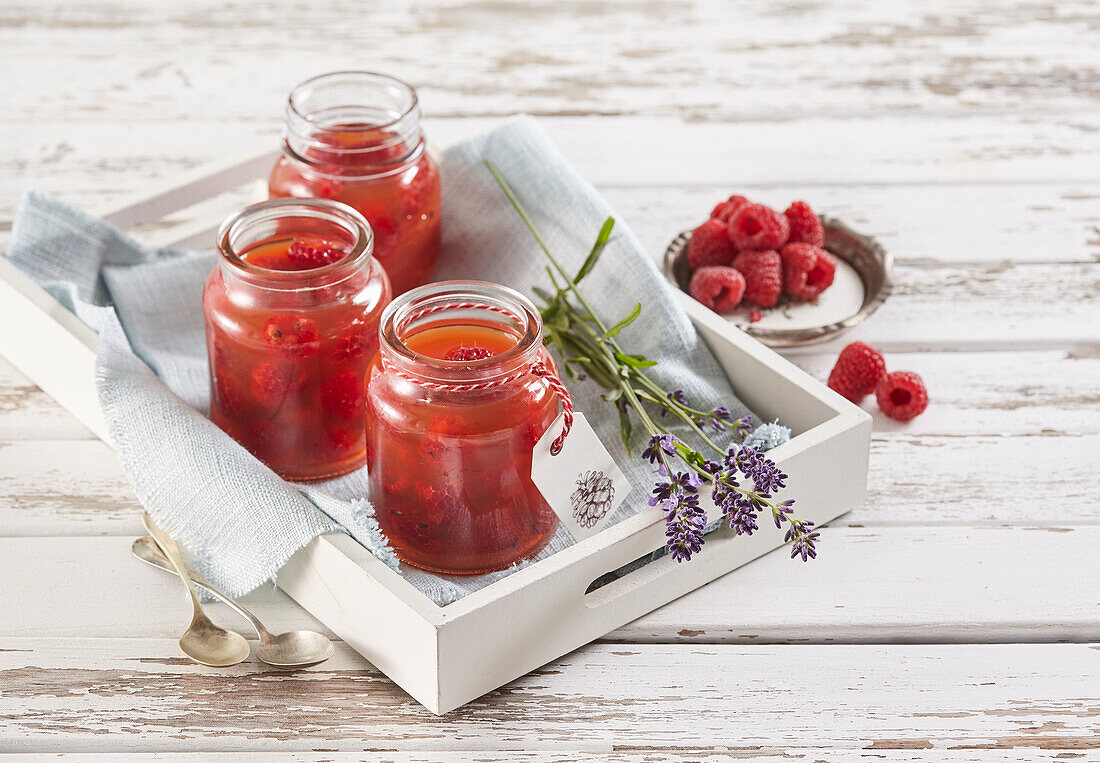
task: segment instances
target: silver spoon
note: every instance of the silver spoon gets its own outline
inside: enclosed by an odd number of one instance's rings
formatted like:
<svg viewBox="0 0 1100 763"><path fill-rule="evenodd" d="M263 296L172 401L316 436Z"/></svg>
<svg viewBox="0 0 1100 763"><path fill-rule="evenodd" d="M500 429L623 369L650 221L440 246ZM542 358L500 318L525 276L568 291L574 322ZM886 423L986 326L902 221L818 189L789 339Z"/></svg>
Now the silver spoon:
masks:
<svg viewBox="0 0 1100 763"><path fill-rule="evenodd" d="M294 631L276 635L271 634L250 611L196 573L187 569L194 583L231 607L250 622L261 640L256 653L257 658L271 666L283 669L303 668L321 663L333 656L335 649L329 639L317 632L306 630ZM132 554L141 561L171 573L176 573L152 537L137 538L132 545Z"/></svg>
<svg viewBox="0 0 1100 763"><path fill-rule="evenodd" d="M148 513L143 513L143 523L169 564L183 581L192 602L193 616L189 627L179 639L179 645L184 654L196 662L213 667L223 667L238 664L249 657L250 647L246 639L238 633L221 628L208 618L202 608L175 541L163 530L154 523Z"/></svg>

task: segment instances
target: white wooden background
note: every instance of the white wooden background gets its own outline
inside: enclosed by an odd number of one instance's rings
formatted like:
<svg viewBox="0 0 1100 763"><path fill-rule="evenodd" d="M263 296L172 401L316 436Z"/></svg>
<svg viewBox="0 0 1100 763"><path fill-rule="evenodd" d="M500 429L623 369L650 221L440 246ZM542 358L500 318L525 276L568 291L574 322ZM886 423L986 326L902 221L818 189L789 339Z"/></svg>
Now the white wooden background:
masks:
<svg viewBox="0 0 1100 763"><path fill-rule="evenodd" d="M322 668L291 675L262 672L252 663L217 672L182 660L173 641L187 618L177 583L127 557L140 510L109 449L0 359L0 753L80 753L118 759L243 760L261 752L348 761L368 749L394 761L828 759L971 761L1083 759L1100 753L1100 202L1100 6L1076 0L726 3L679 0L396 2L110 0L83 4L30 0L0 3L0 220L7 227L21 191L35 186L88 209L279 134L282 97L295 82L328 69L373 67L419 84L429 132L440 141L471 133L516 110L534 113L657 256L669 238L734 190L780 205L798 196L880 238L897 257L895 294L873 319L851 335L879 345L892 368L920 371L934 401L926 414L905 426L876 415L868 501L823 531L820 560L807 566L768 556L448 716L433 718L346 647ZM265 589L248 600L275 629L317 624L278 592ZM840 342L791 356L824 379Z"/></svg>

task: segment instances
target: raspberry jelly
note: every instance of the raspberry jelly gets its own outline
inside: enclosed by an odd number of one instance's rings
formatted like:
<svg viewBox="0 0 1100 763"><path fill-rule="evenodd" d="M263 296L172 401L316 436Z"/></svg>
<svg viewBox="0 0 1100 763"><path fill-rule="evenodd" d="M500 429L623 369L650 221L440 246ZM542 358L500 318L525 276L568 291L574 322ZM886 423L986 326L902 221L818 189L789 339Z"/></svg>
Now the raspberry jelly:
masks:
<svg viewBox="0 0 1100 763"><path fill-rule="evenodd" d="M440 182L437 166L427 152L419 124L420 112L414 88L392 77L374 73L349 71L330 73L303 82L292 91L287 102L284 149L269 178L270 197L329 198L346 203L365 215L374 233L374 256L386 267L395 295L427 282L434 267L440 243Z"/></svg>
<svg viewBox="0 0 1100 763"><path fill-rule="evenodd" d="M380 527L401 560L421 568L451 574L477 574L501 569L537 553L549 542L559 520L531 480L532 448L558 415L558 398L547 379L534 374L555 374L552 358L542 346L542 318L526 298L507 288L482 282L450 281L418 288L393 301L382 316L380 350L367 373L368 464L372 498Z"/></svg>
<svg viewBox="0 0 1100 763"><path fill-rule="evenodd" d="M254 204L226 221L218 232L218 262L206 282L203 299L211 385L211 420L276 472L290 480L312 480L340 475L358 469L366 461L364 373L377 348L380 315L390 300L390 288L384 268L372 258L372 232L359 212L333 201L283 199Z"/></svg>

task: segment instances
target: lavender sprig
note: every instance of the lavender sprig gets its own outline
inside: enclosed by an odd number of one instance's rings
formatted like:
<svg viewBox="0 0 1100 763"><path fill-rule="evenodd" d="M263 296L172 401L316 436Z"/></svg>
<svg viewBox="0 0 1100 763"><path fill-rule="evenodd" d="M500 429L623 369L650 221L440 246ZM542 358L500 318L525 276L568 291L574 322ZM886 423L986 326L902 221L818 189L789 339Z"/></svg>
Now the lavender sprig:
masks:
<svg viewBox="0 0 1100 763"><path fill-rule="evenodd" d="M616 337L641 314L641 303L610 328L599 318L577 286L591 271L609 241L615 220L607 218L588 256L575 275L568 274L553 255L506 181L491 161L484 162L550 262L547 272L555 291L534 290L546 306L541 310L546 341L557 349L570 379L590 378L607 390L602 397L617 409L622 439L629 453L633 412L650 437L641 457L651 463L659 476L648 502L666 511L666 543L669 553L678 562L687 561L702 549L707 518L705 510L699 506L699 489L710 483L712 499L735 534L750 535L757 530L760 513L769 512L777 528L787 525L785 541L792 544L792 558L815 559L818 534L813 523L793 517L793 499L776 503L772 496L785 486L786 476L772 461L753 448L742 445L751 428L750 416L733 419L730 411L722 404L706 411L692 407L683 389L665 390L646 374L657 362L623 350ZM660 422L668 413L680 420L705 448L716 454L720 461L710 459L675 436ZM724 450L713 441L706 430L719 432L730 429L737 446ZM660 416L653 417L645 404L655 406Z"/></svg>

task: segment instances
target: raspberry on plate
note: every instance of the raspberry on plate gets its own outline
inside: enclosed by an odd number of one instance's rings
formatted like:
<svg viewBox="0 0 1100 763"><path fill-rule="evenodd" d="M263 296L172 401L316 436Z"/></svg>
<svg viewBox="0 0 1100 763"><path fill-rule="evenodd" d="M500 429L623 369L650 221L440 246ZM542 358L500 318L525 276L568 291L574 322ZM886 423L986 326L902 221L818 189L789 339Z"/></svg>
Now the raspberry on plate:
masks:
<svg viewBox="0 0 1100 763"><path fill-rule="evenodd" d="M726 225L719 220L711 219L694 229L688 244L687 251L687 261L692 270L703 267L718 265L728 265L735 254L735 249L728 236Z"/></svg>
<svg viewBox="0 0 1100 763"><path fill-rule="evenodd" d="M689 287L691 296L714 311L721 313L731 312L739 305L744 294L746 286L745 277L738 271L728 266L707 266L699 269L693 274Z"/></svg>
<svg viewBox="0 0 1100 763"><path fill-rule="evenodd" d="M782 291L783 284L780 254L773 250L740 251L733 259L733 267L743 275L746 285L744 297L762 307L770 307L776 303Z"/></svg>
<svg viewBox="0 0 1100 763"><path fill-rule="evenodd" d="M879 352L863 342L853 342L842 350L828 378L828 386L852 402L858 403L868 394L875 390L877 385L886 375L885 361Z"/></svg>
<svg viewBox="0 0 1100 763"><path fill-rule="evenodd" d="M762 204L749 203L740 207L729 219L728 234L735 246L740 250L777 250L787 242L789 234L789 222L785 216Z"/></svg>
<svg viewBox="0 0 1100 763"><path fill-rule="evenodd" d="M749 199L743 196L737 195L731 195L728 200L720 202L714 207L710 215L710 219L716 219L720 220L724 223L728 223L731 216L738 211L741 207L750 203Z"/></svg>
<svg viewBox="0 0 1100 763"><path fill-rule="evenodd" d="M823 249L806 243L788 243L780 252L783 268L783 278L785 291L795 299L808 301L814 299L829 287L833 282L837 265L833 257Z"/></svg>
<svg viewBox="0 0 1100 763"><path fill-rule="evenodd" d="M913 372L900 371L887 374L874 388L879 407L887 416L899 421L908 421L919 415L927 408L929 401L926 389L920 376Z"/></svg>
<svg viewBox="0 0 1100 763"><path fill-rule="evenodd" d="M783 214L789 222L789 243L806 243L818 247L823 247L825 238L824 230L821 220L805 201L794 201Z"/></svg>

